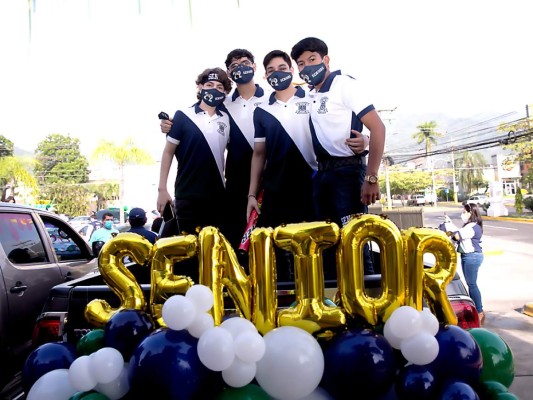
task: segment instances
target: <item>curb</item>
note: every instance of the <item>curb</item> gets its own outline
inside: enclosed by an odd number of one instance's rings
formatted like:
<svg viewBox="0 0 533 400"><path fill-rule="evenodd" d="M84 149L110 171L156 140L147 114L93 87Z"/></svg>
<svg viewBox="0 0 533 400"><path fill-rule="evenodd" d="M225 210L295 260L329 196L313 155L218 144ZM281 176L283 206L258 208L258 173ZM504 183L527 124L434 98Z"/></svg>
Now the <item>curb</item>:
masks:
<svg viewBox="0 0 533 400"><path fill-rule="evenodd" d="M483 221L484 220L491 220L508 221L512 222L529 223L533 223L533 219L522 218L514 217L496 217L486 216L482 216Z"/></svg>
<svg viewBox="0 0 533 400"><path fill-rule="evenodd" d="M483 250L484 257L485 256L499 256L504 254L504 251L500 249L495 249L491 250Z"/></svg>

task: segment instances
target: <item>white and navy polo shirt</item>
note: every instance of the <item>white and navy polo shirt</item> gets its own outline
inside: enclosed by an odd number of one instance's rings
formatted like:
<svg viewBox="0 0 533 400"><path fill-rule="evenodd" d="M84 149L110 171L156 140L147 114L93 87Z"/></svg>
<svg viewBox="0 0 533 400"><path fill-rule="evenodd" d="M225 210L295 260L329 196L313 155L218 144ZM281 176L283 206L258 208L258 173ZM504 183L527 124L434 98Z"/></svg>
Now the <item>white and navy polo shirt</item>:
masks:
<svg viewBox="0 0 533 400"><path fill-rule="evenodd" d="M263 174L264 187L273 190L277 190L295 187L307 176L310 178L313 171L317 169L317 163L313 148L309 124L310 102L303 88L298 87L295 95L286 103L275 99L275 93L271 94L268 104L262 104L257 107L254 113L255 142L266 142L266 168Z"/></svg>
<svg viewBox="0 0 533 400"><path fill-rule="evenodd" d="M331 73L318 91L312 89L309 94L311 101L311 130L315 152L319 160L329 156L340 157L348 157L354 155L352 151L345 143L346 139L350 137L352 128L362 133L364 126L361 120L369 111L374 110L374 106L370 102L370 94L355 79L348 75L342 75L340 70Z"/></svg>
<svg viewBox="0 0 533 400"><path fill-rule="evenodd" d="M167 136L167 140L177 145L175 153L178 165L175 187L175 199L183 199L206 198L216 195L223 195L225 186L224 173L224 153L229 140L230 124L228 113L218 110L212 117L197 104L175 113L171 130Z"/></svg>

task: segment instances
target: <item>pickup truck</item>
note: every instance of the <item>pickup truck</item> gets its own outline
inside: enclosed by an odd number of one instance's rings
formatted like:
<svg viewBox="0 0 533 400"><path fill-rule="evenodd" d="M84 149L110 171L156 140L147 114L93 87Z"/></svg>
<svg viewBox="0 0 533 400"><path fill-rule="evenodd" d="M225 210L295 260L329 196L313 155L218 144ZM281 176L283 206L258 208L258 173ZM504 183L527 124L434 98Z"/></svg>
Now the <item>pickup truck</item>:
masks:
<svg viewBox="0 0 533 400"><path fill-rule="evenodd" d="M53 213L43 210L11 203L0 203L0 357L2 364L0 371L0 399L10 398L10 389L16 385L20 377L19 371L32 348L32 335L36 320L39 316L53 286L85 276L92 271L97 273L97 262L88 245L78 233L66 222Z"/></svg>

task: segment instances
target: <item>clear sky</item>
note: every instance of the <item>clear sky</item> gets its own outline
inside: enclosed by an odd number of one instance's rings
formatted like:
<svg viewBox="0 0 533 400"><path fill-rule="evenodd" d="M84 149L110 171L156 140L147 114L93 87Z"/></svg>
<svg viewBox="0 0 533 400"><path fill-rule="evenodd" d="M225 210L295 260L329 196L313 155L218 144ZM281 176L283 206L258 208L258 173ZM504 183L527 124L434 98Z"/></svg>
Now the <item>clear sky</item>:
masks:
<svg viewBox="0 0 533 400"><path fill-rule="evenodd" d="M419 114L440 113L452 118L471 117L487 113L502 114L517 110L517 117L525 116L525 105L533 103L533 88L530 26L533 5L526 1L507 1L353 0L305 1L283 0L192 0L192 23L189 17L188 0L32 0L32 11L28 13L28 1L2 0L0 4L0 132L21 148L34 151L37 143L50 133L68 134L81 139L82 151L88 155L102 137L120 142L129 135L158 159L164 142L156 116L162 109L172 115L176 109L195 102L195 77L205 68L223 65L227 53L237 47L250 49L255 55L258 68L255 80L264 86L262 58L269 50L278 49L290 52L292 45L306 36L317 36L328 42L332 69L341 69L373 87L374 105L379 109L395 109L395 120Z"/></svg>

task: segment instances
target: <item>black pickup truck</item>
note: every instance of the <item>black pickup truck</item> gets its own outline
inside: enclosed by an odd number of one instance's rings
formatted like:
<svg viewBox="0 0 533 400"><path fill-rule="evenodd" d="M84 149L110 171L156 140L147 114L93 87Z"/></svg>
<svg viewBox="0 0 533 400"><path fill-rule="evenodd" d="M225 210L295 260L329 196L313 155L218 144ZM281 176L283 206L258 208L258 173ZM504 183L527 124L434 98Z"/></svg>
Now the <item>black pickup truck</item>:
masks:
<svg viewBox="0 0 533 400"><path fill-rule="evenodd" d="M7 203L0 203L0 358L2 366L0 370L0 399L12 398L11 389L17 386L22 365L32 348L32 336L36 320L39 316L53 286L85 276L91 272L97 273L97 262L87 244L79 234L66 222L53 213L31 207Z"/></svg>

